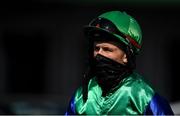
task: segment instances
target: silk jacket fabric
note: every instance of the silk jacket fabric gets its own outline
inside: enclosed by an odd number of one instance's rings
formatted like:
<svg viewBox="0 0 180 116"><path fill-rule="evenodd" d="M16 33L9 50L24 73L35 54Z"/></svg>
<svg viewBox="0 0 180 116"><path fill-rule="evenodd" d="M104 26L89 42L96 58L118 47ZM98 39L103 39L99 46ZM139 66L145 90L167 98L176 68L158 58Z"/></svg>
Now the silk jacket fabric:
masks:
<svg viewBox="0 0 180 116"><path fill-rule="evenodd" d="M92 78L89 82L88 87L88 98L86 102L83 101L82 88L82 87L79 88L71 99L69 106L67 110L66 115L80 114L85 115L115 115L126 115L137 114L160 115L164 115L168 114L172 115L174 113L173 112L167 101L156 93L154 91L142 78L139 74L135 73L134 73L129 76L123 79L119 84L119 85L114 88L112 88L110 92L105 96L102 96L102 91L101 87L97 84L96 78Z"/></svg>

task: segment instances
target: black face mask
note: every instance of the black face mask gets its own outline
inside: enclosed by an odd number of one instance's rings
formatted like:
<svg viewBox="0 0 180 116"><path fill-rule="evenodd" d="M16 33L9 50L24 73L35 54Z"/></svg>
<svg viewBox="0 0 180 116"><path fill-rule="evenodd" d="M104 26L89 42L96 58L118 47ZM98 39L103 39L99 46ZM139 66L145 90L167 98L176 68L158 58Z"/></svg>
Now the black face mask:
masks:
<svg viewBox="0 0 180 116"><path fill-rule="evenodd" d="M105 93L106 93L111 89L115 87L122 79L132 72L132 70L125 65L119 63L113 60L98 54L94 59L93 64L94 71L93 71L97 79L97 81L102 88Z"/></svg>

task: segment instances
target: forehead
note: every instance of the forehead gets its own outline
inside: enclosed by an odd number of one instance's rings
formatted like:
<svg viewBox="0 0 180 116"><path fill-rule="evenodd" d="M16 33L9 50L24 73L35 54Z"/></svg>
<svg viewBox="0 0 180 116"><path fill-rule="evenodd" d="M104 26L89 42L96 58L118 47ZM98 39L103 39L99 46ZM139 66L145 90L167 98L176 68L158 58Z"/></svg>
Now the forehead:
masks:
<svg viewBox="0 0 180 116"><path fill-rule="evenodd" d="M118 48L119 49L117 46L112 43L108 42L94 42L94 45L97 46L109 47L114 48Z"/></svg>

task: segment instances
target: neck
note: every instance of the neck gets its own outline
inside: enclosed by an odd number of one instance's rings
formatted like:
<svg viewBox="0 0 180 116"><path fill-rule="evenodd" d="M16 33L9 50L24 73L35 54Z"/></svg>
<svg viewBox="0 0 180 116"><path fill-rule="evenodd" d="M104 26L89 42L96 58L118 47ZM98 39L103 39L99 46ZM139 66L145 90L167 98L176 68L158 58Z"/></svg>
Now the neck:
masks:
<svg viewBox="0 0 180 116"><path fill-rule="evenodd" d="M118 88L118 86L124 78L128 77L131 73L132 75L132 71L128 71L128 70L122 73L123 74L116 76L118 77L111 78L105 77L101 78L103 77L98 77L97 75L96 79L103 92L102 93L103 96L105 96L112 92L117 90ZM107 79L104 79L105 78Z"/></svg>

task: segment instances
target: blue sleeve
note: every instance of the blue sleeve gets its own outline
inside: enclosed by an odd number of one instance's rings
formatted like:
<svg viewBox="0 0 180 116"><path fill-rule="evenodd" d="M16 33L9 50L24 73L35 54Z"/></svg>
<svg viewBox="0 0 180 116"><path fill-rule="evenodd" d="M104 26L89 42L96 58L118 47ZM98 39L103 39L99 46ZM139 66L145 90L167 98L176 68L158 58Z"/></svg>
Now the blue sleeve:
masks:
<svg viewBox="0 0 180 116"><path fill-rule="evenodd" d="M68 107L65 114L66 116L71 115L75 115L76 113L75 112L75 108L74 95L71 99Z"/></svg>
<svg viewBox="0 0 180 116"><path fill-rule="evenodd" d="M174 114L167 100L162 97L156 93L153 97L149 104L148 105L144 113L144 115L174 115Z"/></svg>

